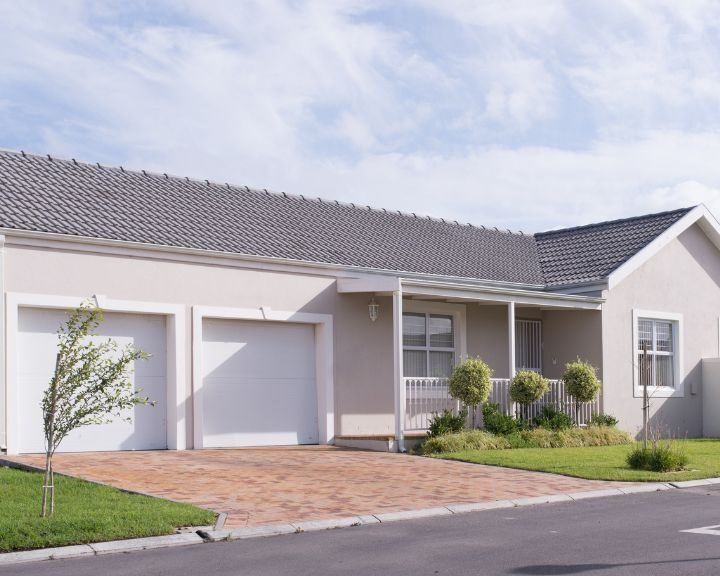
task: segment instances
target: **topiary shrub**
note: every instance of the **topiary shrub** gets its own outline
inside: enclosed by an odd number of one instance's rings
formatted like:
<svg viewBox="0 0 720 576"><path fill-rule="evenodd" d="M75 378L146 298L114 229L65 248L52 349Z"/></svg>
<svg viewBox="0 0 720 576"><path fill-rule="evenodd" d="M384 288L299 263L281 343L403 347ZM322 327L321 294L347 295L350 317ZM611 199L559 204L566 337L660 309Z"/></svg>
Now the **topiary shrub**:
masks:
<svg viewBox="0 0 720 576"><path fill-rule="evenodd" d="M504 435L512 433L518 430L518 422L512 416L500 413L499 403L483 403L482 412L485 430L493 434Z"/></svg>
<svg viewBox="0 0 720 576"><path fill-rule="evenodd" d="M489 365L479 358L471 358L466 360L454 369L449 379L448 384L449 395L454 398L461 401L465 407L471 407L473 419L473 426L474 428L475 407L479 404L486 402L491 389L491 379L493 372Z"/></svg>
<svg viewBox="0 0 720 576"><path fill-rule="evenodd" d="M564 381L567 393L574 397L576 401L576 422L579 422L579 417L580 403L586 403L594 400L598 394L601 388L601 384L596 374L596 369L590 364L578 358L575 362L567 363L561 379Z"/></svg>
<svg viewBox="0 0 720 576"><path fill-rule="evenodd" d="M618 425L618 419L611 415L607 414L597 414L592 417L588 423L589 426L602 426L613 427Z"/></svg>
<svg viewBox="0 0 720 576"><path fill-rule="evenodd" d="M435 437L447 434L459 432L463 430L465 426L465 422L467 415L467 410L462 410L457 416L451 411L446 409L440 414L434 414L429 426L428 433L428 437Z"/></svg>
<svg viewBox="0 0 720 576"><path fill-rule="evenodd" d="M676 471L684 469L689 460L683 449L679 444L668 441L669 442L655 443L652 446L644 447L640 443L629 453L626 459L628 465L634 469L662 472Z"/></svg>
<svg viewBox="0 0 720 576"><path fill-rule="evenodd" d="M549 430L557 431L569 429L574 426L574 422L572 418L566 414L560 411L553 405L547 405L542 407L540 414L534 418L534 422L535 426Z"/></svg>
<svg viewBox="0 0 720 576"><path fill-rule="evenodd" d="M522 370L517 372L513 378L509 390L510 399L521 405L525 408L526 414L530 405L538 400L550 390L549 381L540 374L536 372L527 370Z"/></svg>

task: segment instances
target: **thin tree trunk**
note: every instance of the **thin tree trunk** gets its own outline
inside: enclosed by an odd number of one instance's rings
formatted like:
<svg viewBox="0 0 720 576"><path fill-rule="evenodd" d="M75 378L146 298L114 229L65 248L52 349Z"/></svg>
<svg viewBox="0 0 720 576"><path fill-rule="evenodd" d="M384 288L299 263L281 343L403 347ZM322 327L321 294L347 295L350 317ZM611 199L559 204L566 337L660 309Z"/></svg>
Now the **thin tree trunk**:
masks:
<svg viewBox="0 0 720 576"><path fill-rule="evenodd" d="M46 454L46 458L42 497L41 517L47 517L47 500L49 483L50 473L50 453L49 450Z"/></svg>
<svg viewBox="0 0 720 576"><path fill-rule="evenodd" d="M57 377L60 358L59 352L56 357L56 362L55 371L51 385L51 404L49 414L46 416L48 420L46 424L46 459L41 512L42 517L53 514L54 510L54 476L52 466L52 459L54 451L54 421L56 408L57 386ZM50 493L50 503L48 507L48 490Z"/></svg>

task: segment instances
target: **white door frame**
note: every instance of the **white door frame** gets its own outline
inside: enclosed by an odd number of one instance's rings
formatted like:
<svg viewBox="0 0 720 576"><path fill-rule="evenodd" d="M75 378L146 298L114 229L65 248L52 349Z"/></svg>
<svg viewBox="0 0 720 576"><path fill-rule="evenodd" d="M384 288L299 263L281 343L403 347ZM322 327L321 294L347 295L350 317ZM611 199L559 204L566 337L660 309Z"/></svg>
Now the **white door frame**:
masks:
<svg viewBox="0 0 720 576"><path fill-rule="evenodd" d="M99 307L108 312L160 315L166 316L166 352L167 368L166 372L167 400L167 449L181 450L186 448L186 436L185 407L188 400L187 396L185 376L185 306L172 304L108 299L104 296L95 295ZM19 308L38 308L67 310L77 308L86 298L41 294L15 293L7 292L6 297L6 422L7 454L17 454L19 443L17 421L19 414L17 390L17 345Z"/></svg>
<svg viewBox="0 0 720 576"><path fill-rule="evenodd" d="M314 325L315 341L316 382L319 444L330 444L334 443L334 425L333 344L333 315L325 314L306 313L297 311L279 311L264 307L256 309L198 306L193 306L192 312L193 388L193 431L194 449L203 448L203 371L202 367L203 345L203 319L208 318L308 324Z"/></svg>

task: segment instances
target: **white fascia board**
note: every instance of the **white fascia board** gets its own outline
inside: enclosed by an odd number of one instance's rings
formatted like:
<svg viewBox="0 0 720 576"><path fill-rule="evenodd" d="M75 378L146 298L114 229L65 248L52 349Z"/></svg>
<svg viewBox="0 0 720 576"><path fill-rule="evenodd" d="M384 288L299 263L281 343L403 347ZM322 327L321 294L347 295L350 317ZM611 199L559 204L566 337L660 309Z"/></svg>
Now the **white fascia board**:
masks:
<svg viewBox="0 0 720 576"><path fill-rule="evenodd" d="M527 290L508 289L437 282L426 282L402 278L403 294L408 295L423 296L441 298L449 298L457 300L497 302L502 303L514 302L518 304L534 305L572 309L600 310L604 299L600 298Z"/></svg>
<svg viewBox="0 0 720 576"><path fill-rule="evenodd" d="M337 293L366 293L393 292L400 289L400 278L395 276L382 276L374 275L372 276L365 276L354 278L339 278L337 281Z"/></svg>
<svg viewBox="0 0 720 576"><path fill-rule="evenodd" d="M612 289L666 246L696 222L717 248L720 249L720 225L715 218L704 205L698 205L657 237L644 248L611 273L608 277L608 289Z"/></svg>

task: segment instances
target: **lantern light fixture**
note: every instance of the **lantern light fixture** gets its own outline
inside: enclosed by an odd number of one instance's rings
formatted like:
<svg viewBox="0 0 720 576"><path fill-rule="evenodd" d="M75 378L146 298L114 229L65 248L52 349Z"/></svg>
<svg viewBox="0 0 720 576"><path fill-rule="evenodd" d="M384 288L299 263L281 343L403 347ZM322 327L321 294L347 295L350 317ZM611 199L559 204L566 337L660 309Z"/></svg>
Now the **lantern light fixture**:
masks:
<svg viewBox="0 0 720 576"><path fill-rule="evenodd" d="M368 305L368 310L369 316L372 322L376 321L379 315L380 305L376 302L374 296L370 301Z"/></svg>

